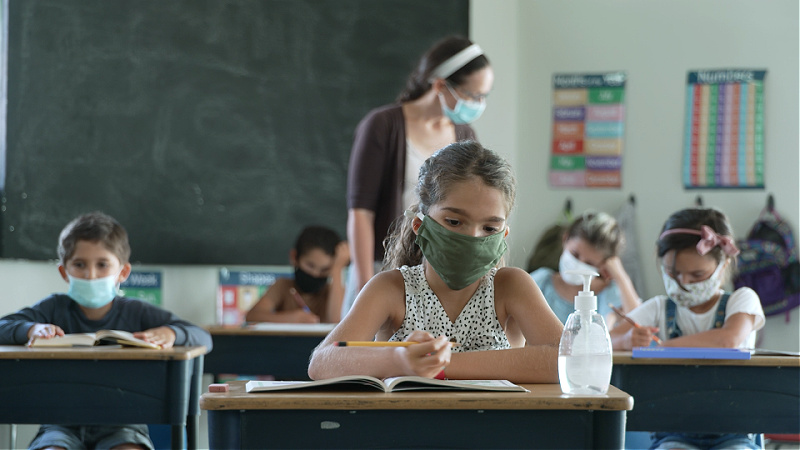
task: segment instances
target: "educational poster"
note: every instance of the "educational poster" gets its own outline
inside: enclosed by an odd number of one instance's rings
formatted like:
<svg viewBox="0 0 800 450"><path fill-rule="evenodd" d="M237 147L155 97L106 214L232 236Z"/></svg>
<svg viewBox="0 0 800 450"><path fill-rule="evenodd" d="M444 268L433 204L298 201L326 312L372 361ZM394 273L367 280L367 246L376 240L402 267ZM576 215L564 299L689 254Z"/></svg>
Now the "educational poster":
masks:
<svg viewBox="0 0 800 450"><path fill-rule="evenodd" d="M219 285L217 299L217 323L221 325L241 325L247 312L277 279L283 277L290 277L294 274L288 269L272 271L232 271L224 268L219 271Z"/></svg>
<svg viewBox="0 0 800 450"><path fill-rule="evenodd" d="M132 270L126 281L120 284L120 288L123 292L125 296L139 299L160 307L162 306L162 273L159 271L142 271Z"/></svg>
<svg viewBox="0 0 800 450"><path fill-rule="evenodd" d="M598 74L556 74L553 78L553 124L549 179L550 185L554 187L595 188L621 188L621 174L625 112L624 102L625 72Z"/></svg>
<svg viewBox="0 0 800 450"><path fill-rule="evenodd" d="M764 188L764 79L766 70L729 69L689 72L687 78L686 117L684 146L683 179L685 188Z"/></svg>

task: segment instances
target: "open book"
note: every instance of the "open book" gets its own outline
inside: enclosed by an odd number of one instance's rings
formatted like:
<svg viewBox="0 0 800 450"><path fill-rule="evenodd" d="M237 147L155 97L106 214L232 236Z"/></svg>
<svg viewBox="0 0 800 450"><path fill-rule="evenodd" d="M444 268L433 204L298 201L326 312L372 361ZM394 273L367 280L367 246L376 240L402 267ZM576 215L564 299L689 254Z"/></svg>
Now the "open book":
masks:
<svg viewBox="0 0 800 450"><path fill-rule="evenodd" d="M505 391L530 392L526 389L506 380L443 380L414 376L391 377L383 380L374 377L362 375L353 375L313 381L248 381L246 385L246 392L260 392L318 388L322 387L335 388L352 388L367 387L387 392L433 389L453 390L492 391Z"/></svg>
<svg viewBox="0 0 800 450"><path fill-rule="evenodd" d="M126 331L116 330L101 330L94 333L81 333L67 334L63 336L58 336L48 339L35 339L31 346L34 347L71 347L84 346L107 345L117 345L141 347L158 349L160 346L134 337L132 333Z"/></svg>

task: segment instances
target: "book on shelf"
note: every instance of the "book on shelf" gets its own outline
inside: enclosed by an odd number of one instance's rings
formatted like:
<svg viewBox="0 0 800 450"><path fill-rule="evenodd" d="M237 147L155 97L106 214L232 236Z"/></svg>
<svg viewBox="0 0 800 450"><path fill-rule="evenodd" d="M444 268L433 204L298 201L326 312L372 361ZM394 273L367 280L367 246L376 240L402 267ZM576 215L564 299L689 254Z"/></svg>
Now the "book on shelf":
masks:
<svg viewBox="0 0 800 450"><path fill-rule="evenodd" d="M458 390L483 391L530 392L525 388L505 380L442 380L416 376L389 377L383 380L375 377L362 375L352 375L312 381L260 381L252 380L247 382L246 391L250 393L307 389L335 389L358 389L363 387L380 390L387 393L391 392L415 390Z"/></svg>
<svg viewBox="0 0 800 450"><path fill-rule="evenodd" d="M656 358L679 359L750 359L751 353L748 349L734 348L685 347L670 347L657 346L653 347L634 347L632 350L632 358Z"/></svg>
<svg viewBox="0 0 800 450"><path fill-rule="evenodd" d="M150 343L135 337L130 332L118 330L102 330L92 333L77 333L67 334L47 339L35 339L31 345L33 347L75 347L92 346L115 345L149 348L157 349L161 348L159 345Z"/></svg>

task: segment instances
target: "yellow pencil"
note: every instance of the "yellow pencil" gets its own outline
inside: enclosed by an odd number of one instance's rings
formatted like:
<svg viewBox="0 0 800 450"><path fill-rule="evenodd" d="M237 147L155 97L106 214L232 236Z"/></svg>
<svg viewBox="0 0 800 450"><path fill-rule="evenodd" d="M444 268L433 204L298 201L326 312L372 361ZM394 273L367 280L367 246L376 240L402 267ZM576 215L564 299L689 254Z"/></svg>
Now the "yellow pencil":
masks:
<svg viewBox="0 0 800 450"><path fill-rule="evenodd" d="M413 341L394 341L390 342L386 341L337 341L339 342L334 342L334 346L343 347L405 347L420 343ZM459 343L451 342L451 345L455 346L460 345Z"/></svg>

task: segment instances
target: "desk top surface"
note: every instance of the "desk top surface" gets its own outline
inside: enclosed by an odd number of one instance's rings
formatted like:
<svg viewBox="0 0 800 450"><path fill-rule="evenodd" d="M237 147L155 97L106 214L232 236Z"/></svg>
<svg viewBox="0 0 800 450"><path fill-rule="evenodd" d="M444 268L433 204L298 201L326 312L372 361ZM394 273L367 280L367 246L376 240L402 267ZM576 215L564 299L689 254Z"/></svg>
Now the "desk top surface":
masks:
<svg viewBox="0 0 800 450"><path fill-rule="evenodd" d="M216 336L313 336L324 337L337 325L330 323L310 324L284 323L255 323L244 326L225 326L217 325L205 327L213 337Z"/></svg>
<svg viewBox="0 0 800 450"><path fill-rule="evenodd" d="M569 396L563 395L558 384L538 384L522 385L531 392L462 391L448 390L422 390L387 393L379 391L318 391L294 391L247 393L245 389L246 381L230 381L228 393L207 392L201 396L200 407L204 410L234 410L238 409L267 410L300 409L321 410L407 409L462 410L491 409L498 410L550 409L555 410L632 410L634 398L613 386L609 387L608 395L598 396Z"/></svg>
<svg viewBox="0 0 800 450"><path fill-rule="evenodd" d="M780 355L770 356L752 355L749 360L739 359L683 359L661 358L632 358L630 351L615 351L613 355L613 364L617 365L682 365L727 366L757 366L780 367L800 367L800 357L794 356L784 356Z"/></svg>
<svg viewBox="0 0 800 450"><path fill-rule="evenodd" d="M0 345L0 359L65 359L78 360L82 359L93 360L189 360L207 354L206 347L202 346L192 347L179 346L166 349L153 349L133 347L99 346L91 347L49 347L31 348L21 345Z"/></svg>

